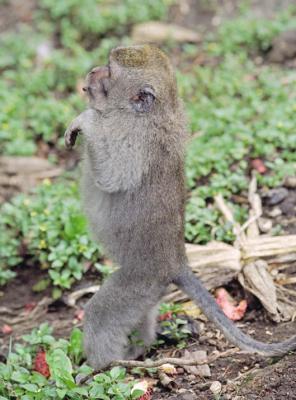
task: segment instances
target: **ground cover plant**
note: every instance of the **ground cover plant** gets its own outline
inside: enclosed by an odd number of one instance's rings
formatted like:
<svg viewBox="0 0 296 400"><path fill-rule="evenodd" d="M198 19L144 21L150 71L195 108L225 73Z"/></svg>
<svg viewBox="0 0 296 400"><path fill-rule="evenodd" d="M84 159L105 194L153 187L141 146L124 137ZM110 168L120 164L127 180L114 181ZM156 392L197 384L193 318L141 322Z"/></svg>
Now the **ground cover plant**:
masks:
<svg viewBox="0 0 296 400"><path fill-rule="evenodd" d="M43 184L36 189L34 195L30 196L22 194L13 199L11 203L5 203L2 208L0 223L2 232L7 231L7 237L1 235L1 241L0 262L2 267L0 271L0 283L4 283L13 275L12 271L5 269L5 263L12 267L17 265L26 258L28 263L38 264L40 268L48 271L49 279L44 279L36 283L35 290L45 289L51 280L55 288L53 292L54 297L58 297L61 289L69 289L74 280L80 280L85 269L84 263L88 261L96 262L100 255L98 247L90 239L85 218L81 210L81 206L78 197L78 190L76 182L57 182L53 185L50 180L44 180Z"/></svg>
<svg viewBox="0 0 296 400"><path fill-rule="evenodd" d="M292 7L271 18L255 18L246 8L234 19L223 22L217 31L206 35L201 45L165 43L163 47L169 53L174 48L180 94L184 99L188 117L189 136L186 159L187 200L185 241L204 245L212 239L232 243L234 239L232 225L224 220L214 205L214 196L220 192L231 204L236 220L242 223L248 218L244 203L235 200L246 196L252 168L256 170L259 189L263 191L280 186L287 176L295 176L296 166L296 74L294 69L268 63L266 57L274 37L285 30L296 27L296 9ZM106 61L109 49L118 44L130 42L129 34L133 24L154 19L169 20L169 8L174 2L155 0L141 4L134 0L111 3L95 0L86 0L83 8L78 0L55 1L41 0L31 13L30 24L19 24L17 28L2 33L0 39L0 101L2 112L0 116L0 156L29 156L41 154L57 164L64 165L63 133L68 122L86 106L80 90L83 77L90 68ZM47 179L32 192L18 195L0 206L0 284L3 288L14 279L18 270L36 268L42 271L35 283L34 290L38 292L48 290L53 299L58 299L82 280L86 270L97 268L104 277L110 270L109 264L99 265L104 252L91 240L82 210L77 183L71 172L66 177L54 181ZM133 389L135 383L127 371L117 367L82 385L75 384L76 374L88 374L92 370L82 362L81 332L75 327L68 339L55 338L50 327L44 324L10 345L6 360L0 364L0 399L20 399L24 400L50 398L78 399L82 398L121 399L139 398L143 393ZM159 322L164 334L174 340L174 346L182 350L186 345L191 333L177 305L162 305L161 315L170 314ZM36 357L40 359L44 369L36 370ZM163 347L164 341L157 341L153 350ZM255 167L254 161L260 162L261 170Z"/></svg>
<svg viewBox="0 0 296 400"><path fill-rule="evenodd" d="M294 70L283 70L274 65L259 64L248 55L257 54L270 46L272 37L294 23L292 9L273 20L253 20L247 15L225 23L214 37L208 37L201 50L209 58L216 58L214 65L196 65L184 74L181 67L194 50L192 45L185 45L179 67L178 78L181 96L185 99L190 131L194 134L187 147L186 175L189 192L186 213L186 239L191 242L204 244L213 239L230 242L234 239L230 225L222 221L220 214L212 205L214 195L220 193L229 198L233 194L241 194L247 189L252 160L259 158L264 161L267 173L257 175L261 186L275 187L281 183L285 176L293 175L296 161L294 149L296 138L295 133L296 83ZM77 92L75 86L88 69L96 63L105 62L109 48L115 43L116 37L102 39L99 46L91 51L85 51L87 33L82 31L80 41L69 44L66 39L69 32L66 28L59 38L60 46L51 53L41 66L36 65L36 47L41 33L36 34L29 47L24 44L27 38L25 33L18 42L12 34L6 36L1 50L6 57L2 58L4 74L1 82L4 86L2 91L4 112L0 137L4 154L34 154L39 138L50 144L61 145L64 128L76 110L84 108L82 97ZM8 237L3 239L1 263L10 266L16 265L23 258L18 252L31 224L38 223L36 217L29 216L25 227L19 233L19 227L14 222L6 223L13 218L14 209L22 217L29 211L22 196L14 201L15 205L3 205L0 221L3 227L7 227ZM50 277L56 287L69 288L73 279L80 279L82 270L81 263L71 258L70 267L63 270L63 278L57 264L68 264L68 257L63 261L52 253L52 246L44 243L44 233L35 227L39 232L34 234L36 241L27 247L41 266L45 266L45 257L51 262ZM35 16L38 26L45 13L50 15L48 23L52 32L54 23L61 23L60 19L65 13L70 20L73 12L77 18L85 18L73 11L77 5L61 9L45 3ZM55 184L50 190L38 191L33 197L32 204L49 201L45 197L53 196L66 214L68 203L61 200L68 195ZM246 211L243 206L234 204L236 220L243 222L246 218ZM157 4L153 3L139 19L153 18ZM1 276L2 284L14 275L9 269L2 267ZM72 193L72 206L79 210L78 193L69 188ZM89 253L93 251L84 229L81 240L88 241ZM59 211L52 211L51 218L59 217ZM8 57L8 49L12 50L14 57ZM79 227L85 223L81 214ZM66 233L62 239L70 240ZM50 234L58 236L55 229ZM63 240L59 245L62 253ZM7 90L14 84L14 90Z"/></svg>
<svg viewBox="0 0 296 400"><path fill-rule="evenodd" d="M156 0L150 1L140 5L137 1L115 2L111 4L95 0L87 0L82 8L80 2L69 0L63 2L43 0L39 2L37 8L30 17L32 24L20 25L17 32L3 33L1 38L0 55L0 67L2 72L0 100L3 112L0 118L0 148L2 153L17 155L31 155L37 151L37 141L41 140L51 145L62 145L63 141L59 140L67 123L83 105L82 99L75 90L78 80L82 78L91 67L105 61L109 50L119 41L115 35L127 35L129 25L137 22L164 17L169 2Z"/></svg>
<svg viewBox="0 0 296 400"><path fill-rule="evenodd" d="M181 95L190 100L186 102L191 132L197 132L190 141L187 152L187 181L191 191L186 214L186 238L191 241L205 243L212 237L226 241L233 239L228 226L218 225L219 215L205 204L211 204L214 194L221 193L226 197L242 192L247 189L252 160L258 159L263 160L268 173L262 174L258 173L258 181L262 186L275 187L283 182L284 177L295 174L296 164L295 148L296 138L295 127L296 89L295 70L282 69L275 65L269 65L250 57L250 53L257 54L270 47L273 36L289 27L295 27L294 9L272 21L251 19L246 16L224 23L215 38L209 40L203 45L206 56L211 54L218 57L214 66L200 65L194 66L188 74L178 74ZM236 219L243 221L246 217L243 207L236 207ZM189 45L187 52L193 51Z"/></svg>
<svg viewBox="0 0 296 400"><path fill-rule="evenodd" d="M9 353L6 364L0 362L0 399L21 399L25 400L60 399L100 399L107 400L112 399L116 400L133 399L139 398L144 392L134 387L136 382L127 382L125 368L115 367L105 373L99 374L90 382L83 385L75 383L74 377L78 375L85 376L92 373L92 369L86 365L79 367L79 363L82 358L82 333L78 328L74 328L68 340L62 339L57 340L52 335L52 330L47 324L43 324L38 328L34 329L31 333L23 336L23 344L16 344L14 350Z"/></svg>

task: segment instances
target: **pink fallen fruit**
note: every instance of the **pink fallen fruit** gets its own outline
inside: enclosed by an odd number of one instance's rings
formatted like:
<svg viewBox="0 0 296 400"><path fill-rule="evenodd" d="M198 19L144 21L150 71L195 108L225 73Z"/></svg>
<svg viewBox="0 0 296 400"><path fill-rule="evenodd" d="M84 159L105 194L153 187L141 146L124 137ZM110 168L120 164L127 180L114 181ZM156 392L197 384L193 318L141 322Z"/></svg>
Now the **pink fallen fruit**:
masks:
<svg viewBox="0 0 296 400"><path fill-rule="evenodd" d="M267 169L264 163L261 159L255 159L251 161L251 165L255 170L261 174L263 174L267 172Z"/></svg>
<svg viewBox="0 0 296 400"><path fill-rule="evenodd" d="M218 304L220 306L226 316L230 319L235 321L238 320L242 319L246 311L247 307L247 301L245 300L241 300L237 306L234 300L227 291L223 288L220 288L215 291L217 305Z"/></svg>
<svg viewBox="0 0 296 400"><path fill-rule="evenodd" d="M13 330L11 326L7 324L4 324L1 329L1 330L4 335L8 335L12 333Z"/></svg>

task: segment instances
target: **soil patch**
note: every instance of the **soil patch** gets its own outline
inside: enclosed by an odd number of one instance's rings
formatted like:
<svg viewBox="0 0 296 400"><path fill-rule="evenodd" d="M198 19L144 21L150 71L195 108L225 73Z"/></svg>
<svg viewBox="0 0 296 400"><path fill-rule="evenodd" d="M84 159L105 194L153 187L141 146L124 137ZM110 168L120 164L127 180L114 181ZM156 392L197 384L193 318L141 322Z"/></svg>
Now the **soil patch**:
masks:
<svg viewBox="0 0 296 400"><path fill-rule="evenodd" d="M213 395L209 388L213 381L219 381L222 385L223 399L295 399L296 385L294 381L296 354L288 355L280 360L273 360L254 355L238 354L234 356L219 359L210 365L212 377L208 378L201 378L191 375L183 370L175 378L175 388L170 390L159 385L154 389L153 399L178 399L184 400L197 399L213 399ZM67 337L74 326L81 326L81 322L76 318L78 310L82 309L86 300L85 298L78 302L77 308L69 308L62 300L51 303L45 312L32 321L32 326L20 324L13 325L13 341L19 340L22 334L26 333L43 322L47 322L54 327L54 334L58 337ZM37 304L46 296L50 296L50 290L42 293L34 293L32 288L36 281L44 277L43 272L31 267L28 274L28 269L18 269L18 276L3 291L0 302L0 307L6 307L20 312L29 304ZM239 325L245 332L260 340L272 342L279 341L291 336L295 333L295 323L286 323L278 325L269 321L264 310L258 307L258 303L254 302L243 320ZM187 346L188 351L205 350L209 356L215 351L224 351L232 347L221 334L212 323L207 322L203 319L195 321L199 331L189 342ZM160 357L169 356L182 357L184 350L178 350L175 344L166 344L157 350L150 353L149 357ZM7 353L10 338L6 335L0 334L0 356L3 360ZM76 288L95 283L92 276L86 276ZM0 319L1 327L4 322Z"/></svg>

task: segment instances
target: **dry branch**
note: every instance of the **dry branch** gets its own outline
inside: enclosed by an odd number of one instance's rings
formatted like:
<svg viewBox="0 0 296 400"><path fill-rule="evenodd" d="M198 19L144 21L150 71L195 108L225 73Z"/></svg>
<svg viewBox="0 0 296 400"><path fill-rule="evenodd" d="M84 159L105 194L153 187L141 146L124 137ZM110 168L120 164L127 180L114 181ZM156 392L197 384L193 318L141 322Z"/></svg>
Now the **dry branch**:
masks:
<svg viewBox="0 0 296 400"><path fill-rule="evenodd" d="M234 355L245 354L237 348L233 348L224 352L218 353L205 358L205 360L196 360L181 358L163 358L156 360L137 361L135 360L118 360L113 362L108 368L118 366L129 368L141 368L146 369L153 368L157 368L165 364L168 364L180 366L194 366L208 364L212 363L218 359L228 357ZM98 370L82 378L78 383L82 384L89 380L89 379L102 372L102 370Z"/></svg>
<svg viewBox="0 0 296 400"><path fill-rule="evenodd" d="M208 289L212 289L224 285L233 279L238 277L243 287L254 294L260 301L276 322L293 318L296 312L296 304L294 300L296 293L291 288L289 295L286 290L280 292L280 286L296 283L296 277L286 275L289 267L295 265L296 259L296 235L274 236L260 235L260 226L262 230L263 218L261 221L262 209L261 200L257 192L257 183L254 173L250 183L248 198L250 204L249 219L242 227L236 222L231 209L226 203L221 195L216 196L215 203L227 222L231 222L236 239L233 246L224 243L214 242L209 243L205 246L193 245L186 244L186 250L189 263L193 271L202 281ZM174 287L165 298L166 301L184 301L188 298Z"/></svg>

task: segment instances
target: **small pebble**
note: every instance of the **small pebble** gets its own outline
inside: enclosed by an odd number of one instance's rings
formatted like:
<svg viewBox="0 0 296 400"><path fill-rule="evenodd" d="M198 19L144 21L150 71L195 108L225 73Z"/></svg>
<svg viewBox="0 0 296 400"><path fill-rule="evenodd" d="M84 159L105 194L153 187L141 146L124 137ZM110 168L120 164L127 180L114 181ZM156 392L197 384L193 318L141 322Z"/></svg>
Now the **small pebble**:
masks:
<svg viewBox="0 0 296 400"><path fill-rule="evenodd" d="M224 394L223 398L225 399L223 400L232 400L232 395L230 394Z"/></svg>
<svg viewBox="0 0 296 400"><path fill-rule="evenodd" d="M272 221L269 219L261 217L258 221L258 225L261 232L262 233L267 233L271 230L272 226Z"/></svg>
<svg viewBox="0 0 296 400"><path fill-rule="evenodd" d="M289 176L285 178L284 182L284 186L288 188L292 189L296 188L296 176Z"/></svg>
<svg viewBox="0 0 296 400"><path fill-rule="evenodd" d="M276 206L277 207L275 207L269 211L267 213L269 217L274 218L278 217L278 216L282 215L282 212L280 208Z"/></svg>
<svg viewBox="0 0 296 400"><path fill-rule="evenodd" d="M268 206L271 206L276 205L280 203L287 197L289 193L287 189L282 187L278 188L277 188L269 190L268 192L263 195L264 201Z"/></svg>
<svg viewBox="0 0 296 400"><path fill-rule="evenodd" d="M210 387L210 391L215 395L221 394L220 393L222 389L222 384L218 381L213 381Z"/></svg>
<svg viewBox="0 0 296 400"><path fill-rule="evenodd" d="M189 392L183 394L178 398L181 400L192 400L196 399L195 395Z"/></svg>

